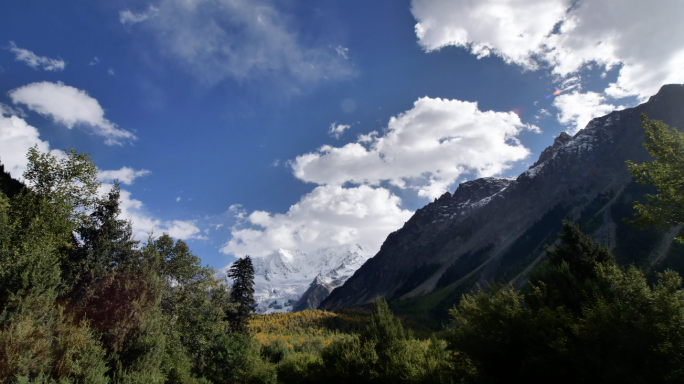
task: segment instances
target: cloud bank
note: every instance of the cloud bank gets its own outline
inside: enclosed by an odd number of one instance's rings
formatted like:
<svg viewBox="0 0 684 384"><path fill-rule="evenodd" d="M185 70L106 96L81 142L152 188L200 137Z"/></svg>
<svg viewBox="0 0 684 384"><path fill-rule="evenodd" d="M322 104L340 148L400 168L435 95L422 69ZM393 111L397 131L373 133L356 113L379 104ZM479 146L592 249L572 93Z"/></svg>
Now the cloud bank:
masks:
<svg viewBox="0 0 684 384"><path fill-rule="evenodd" d="M361 243L377 251L387 235L401 226L414 213L400 208L400 199L387 189L364 186L353 188L343 188L339 186L320 186L304 196L284 214L273 214L263 211L255 211L248 215L238 206L233 206L233 214L244 221L231 229L232 238L221 248L222 252L240 257L245 255L260 256L266 255L280 248L310 252L322 247L352 243Z"/></svg>
<svg viewBox="0 0 684 384"><path fill-rule="evenodd" d="M281 248L295 250L310 251L327 246L354 243L366 244L372 252L377 252L388 234L400 228L414 213L401 207L401 200L382 184L388 181L393 187L414 189L421 196L433 198L442 194L465 173L474 173L480 176L498 175L529 155L530 151L519 143L517 136L524 130L538 131L537 127L523 124L514 112L479 111L477 103L425 97L415 101L413 108L390 119L387 127L382 134L375 131L358 137L356 141L340 147L324 146L317 151L299 156L288 164L294 175L302 181L318 184L313 191L305 195L284 214L256 210L249 214L238 205L231 206L231 212L239 221L231 230L232 237L220 250L227 254L261 256ZM346 126L333 124L330 130L331 134L344 132Z"/></svg>
<svg viewBox="0 0 684 384"><path fill-rule="evenodd" d="M448 46L457 46L468 50L479 58L491 55L498 55L507 63L521 66L525 71L548 67L560 82L590 65L600 65L606 70L615 69L619 71L616 82L604 90L603 95L577 93L558 102L559 108L574 103L581 106L583 116L603 114L609 105L597 99L606 96L617 98L635 95L641 102L656 93L662 85L670 83L684 83L684 25L679 18L684 11L684 2L625 0L621 1L611 0L576 1L568 0L465 0L461 1L439 0L412 0L411 10L417 21L415 29L419 44L428 52ZM560 109L561 122L570 124L575 129L586 119L569 117L567 110ZM588 111L588 105L595 105L595 109Z"/></svg>
<svg viewBox="0 0 684 384"><path fill-rule="evenodd" d="M105 143L109 145L120 145L125 141L133 141L137 137L130 132L119 128L113 123L104 117L104 111L97 100L88 95L85 91L59 83L46 82L34 83L10 91L9 95L14 104L24 104L29 109L51 119L56 123L61 124L70 129L77 125L84 125L91 128L92 133L106 138Z"/></svg>
<svg viewBox="0 0 684 384"><path fill-rule="evenodd" d="M510 168L514 163L527 157L531 153L515 137L525 129L536 130L537 128L522 123L519 117L513 112L480 111L474 102L424 97L417 100L412 109L390 119L385 133L381 136L376 132L360 136L357 141L341 147L325 146L314 152L298 156L291 164L294 175L301 180L322 185L342 185L346 183L363 184L376 186L385 180L397 187L417 189L419 196L434 198L439 196L464 173L474 173L479 177L497 175Z"/></svg>

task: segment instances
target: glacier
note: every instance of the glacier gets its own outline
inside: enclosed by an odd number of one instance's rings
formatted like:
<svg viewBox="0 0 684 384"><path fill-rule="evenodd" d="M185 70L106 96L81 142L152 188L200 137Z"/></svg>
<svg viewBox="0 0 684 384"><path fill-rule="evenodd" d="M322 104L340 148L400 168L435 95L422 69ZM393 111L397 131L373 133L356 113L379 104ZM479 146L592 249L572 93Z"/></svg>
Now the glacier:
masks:
<svg viewBox="0 0 684 384"><path fill-rule="evenodd" d="M255 274L254 281L256 312L262 314L292 311L292 305L302 296L317 277L321 281L336 287L341 285L374 254L368 248L358 244L347 244L339 246L325 247L309 253L284 249L280 249L268 255L259 257L252 257ZM216 271L215 277L226 284L231 285L232 281L227 275L232 263Z"/></svg>

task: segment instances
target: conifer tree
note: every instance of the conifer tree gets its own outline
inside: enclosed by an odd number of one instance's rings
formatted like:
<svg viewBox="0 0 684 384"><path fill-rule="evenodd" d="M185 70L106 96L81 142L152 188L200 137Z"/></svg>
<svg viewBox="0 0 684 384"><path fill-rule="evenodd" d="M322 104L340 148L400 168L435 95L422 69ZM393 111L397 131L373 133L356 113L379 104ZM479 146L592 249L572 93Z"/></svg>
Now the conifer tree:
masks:
<svg viewBox="0 0 684 384"><path fill-rule="evenodd" d="M254 312L254 290L253 286L254 282L254 269L250 256L247 256L234 262L229 271L228 276L233 279L233 284L230 297L235 306L235 312L232 317L231 328L235 331L241 333L247 333L247 324L249 317Z"/></svg>
<svg viewBox="0 0 684 384"><path fill-rule="evenodd" d="M657 195L646 195L646 204L636 201L633 207L637 210L634 221L627 221L641 228L652 225L659 227L669 227L684 224L684 185L683 181L684 165L684 135L674 128L670 128L662 122L657 120L649 121L646 115L641 114L642 126L645 130L645 141L643 145L654 158L652 162L645 162L641 165L628 161L626 162L633 179L643 185L651 185L657 188ZM684 238L679 236L674 239L684 244Z"/></svg>

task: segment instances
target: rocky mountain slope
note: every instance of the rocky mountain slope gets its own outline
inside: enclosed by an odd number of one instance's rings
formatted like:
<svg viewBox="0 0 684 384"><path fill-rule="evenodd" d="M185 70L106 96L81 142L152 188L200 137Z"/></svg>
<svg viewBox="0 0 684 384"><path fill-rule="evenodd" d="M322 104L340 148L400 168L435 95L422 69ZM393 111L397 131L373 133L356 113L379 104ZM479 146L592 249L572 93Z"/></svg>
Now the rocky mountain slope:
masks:
<svg viewBox="0 0 684 384"><path fill-rule="evenodd" d="M262 314L278 312L288 312L293 311L293 306L311 286L312 282L316 284L322 284L328 287L327 293L333 288L341 285L371 256L361 245L355 244L342 245L342 246L323 248L311 253L281 249L265 257L252 257L255 272L254 287L258 313ZM232 263L218 270L215 276L223 280L229 285L233 282L226 276ZM319 295L316 304L322 300ZM306 305L299 310L307 309Z"/></svg>
<svg viewBox="0 0 684 384"><path fill-rule="evenodd" d="M537 162L516 178L485 178L462 183L453 194L448 192L420 210L399 230L389 235L378 253L361 267L342 287L335 289L319 307L330 310L342 307L363 306L380 296L392 301L396 310L446 315L446 308L450 308L464 292L490 281L524 283L529 272L543 257L543 244L553 244L560 229L561 220L566 217L579 223L582 229L609 246L621 264L633 263L651 269L673 263L672 253L684 253L684 248L670 245L675 233L652 229L640 232L624 224L622 218L631 217L632 201L651 191L632 182L624 161L642 162L650 158L642 146L644 135L640 120L641 113L675 127L684 128L684 85L667 85L645 103L634 108L614 112L593 120L573 137L563 133L540 156Z"/></svg>

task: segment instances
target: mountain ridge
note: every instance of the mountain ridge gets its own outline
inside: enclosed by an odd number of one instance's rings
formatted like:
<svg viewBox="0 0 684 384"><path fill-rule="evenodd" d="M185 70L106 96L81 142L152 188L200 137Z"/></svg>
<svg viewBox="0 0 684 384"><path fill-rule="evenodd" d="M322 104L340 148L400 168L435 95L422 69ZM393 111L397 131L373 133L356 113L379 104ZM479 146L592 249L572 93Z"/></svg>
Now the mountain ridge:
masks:
<svg viewBox="0 0 684 384"><path fill-rule="evenodd" d="M340 308L366 305L379 296L391 300L404 300L424 295L453 284L482 285L489 281L524 283L530 265L543 257L543 245L552 243L564 217L581 222L617 252L623 248L625 230L619 219L630 213L625 207L630 196L643 196L644 190L630 184L631 177L624 163L628 159L637 162L647 161L650 157L642 145L644 137L639 116L644 112L650 119L661 120L671 126L684 128L684 85L666 85L646 102L636 107L618 111L593 119L587 126L572 137L563 132L540 155L536 162L516 178L484 178L462 183L453 194L449 192L417 211L402 228L388 236L378 253L354 273L343 286L335 289L318 308L329 310ZM655 235L661 241L664 234Z"/></svg>

